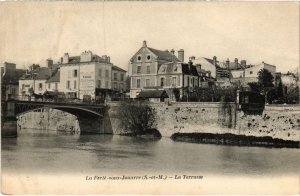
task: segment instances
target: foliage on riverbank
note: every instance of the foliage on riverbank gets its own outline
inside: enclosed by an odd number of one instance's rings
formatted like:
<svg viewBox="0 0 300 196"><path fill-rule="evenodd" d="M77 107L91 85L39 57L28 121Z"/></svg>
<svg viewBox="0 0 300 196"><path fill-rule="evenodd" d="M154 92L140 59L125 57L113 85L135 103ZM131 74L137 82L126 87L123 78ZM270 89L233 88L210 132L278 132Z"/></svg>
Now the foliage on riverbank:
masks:
<svg viewBox="0 0 300 196"><path fill-rule="evenodd" d="M152 135L156 137L161 137L160 133L156 130L152 128L154 126L155 120L155 110L149 106L147 102L135 101L136 102L129 101L125 101L120 103L119 109L118 111L120 116L119 117L121 121L121 122L126 129L126 132L122 133L121 135L139 136L140 135Z"/></svg>
<svg viewBox="0 0 300 196"><path fill-rule="evenodd" d="M229 133L220 134L204 133L176 133L171 136L171 138L175 141L188 142L195 143L216 144L226 145L245 146L252 146L273 147L281 147L294 148L298 148L300 147L300 143L297 141L293 141L274 138L268 136L262 137L251 136L241 135L237 135Z"/></svg>

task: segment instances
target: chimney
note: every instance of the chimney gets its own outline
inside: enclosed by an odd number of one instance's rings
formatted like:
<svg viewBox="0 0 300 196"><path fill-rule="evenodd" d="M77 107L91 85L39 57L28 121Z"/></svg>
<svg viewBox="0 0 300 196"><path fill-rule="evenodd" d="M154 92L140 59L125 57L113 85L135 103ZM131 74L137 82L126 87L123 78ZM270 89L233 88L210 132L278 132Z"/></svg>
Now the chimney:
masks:
<svg viewBox="0 0 300 196"><path fill-rule="evenodd" d="M181 49L178 51L178 59L182 62L184 62L184 51L185 50Z"/></svg>
<svg viewBox="0 0 300 196"><path fill-rule="evenodd" d="M174 56L175 52L174 49L170 49L172 50L170 51Z"/></svg>
<svg viewBox="0 0 300 196"><path fill-rule="evenodd" d="M107 57L107 62L110 63L110 56Z"/></svg>
<svg viewBox="0 0 300 196"><path fill-rule="evenodd" d="M46 60L46 64L48 68L51 68L53 64L53 60L50 58Z"/></svg>
<svg viewBox="0 0 300 196"><path fill-rule="evenodd" d="M228 57L226 61L226 66L229 71L230 65L230 61Z"/></svg>
<svg viewBox="0 0 300 196"><path fill-rule="evenodd" d="M65 53L63 57L63 62L61 62L65 64L69 63L69 54L67 53Z"/></svg>
<svg viewBox="0 0 300 196"><path fill-rule="evenodd" d="M143 47L147 47L147 43L145 39L143 42Z"/></svg>
<svg viewBox="0 0 300 196"><path fill-rule="evenodd" d="M238 69L238 59L236 57L234 61L236 69Z"/></svg>
<svg viewBox="0 0 300 196"><path fill-rule="evenodd" d="M217 64L217 57L215 55L213 58L213 65L216 66Z"/></svg>
<svg viewBox="0 0 300 196"><path fill-rule="evenodd" d="M16 64L12 63L5 62L4 65L4 73L9 73L7 72L13 73L14 71L15 69L16 71Z"/></svg>
<svg viewBox="0 0 300 196"><path fill-rule="evenodd" d="M191 56L190 58L189 56L189 61L193 62L194 60L195 62L195 56Z"/></svg>
<svg viewBox="0 0 300 196"><path fill-rule="evenodd" d="M246 67L246 60L241 60L241 67L245 69Z"/></svg>

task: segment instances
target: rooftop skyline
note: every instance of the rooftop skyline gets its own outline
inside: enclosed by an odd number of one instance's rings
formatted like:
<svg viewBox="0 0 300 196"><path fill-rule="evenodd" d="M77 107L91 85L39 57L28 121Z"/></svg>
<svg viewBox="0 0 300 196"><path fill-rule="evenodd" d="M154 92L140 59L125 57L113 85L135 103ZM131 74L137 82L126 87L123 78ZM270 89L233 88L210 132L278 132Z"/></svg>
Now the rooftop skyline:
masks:
<svg viewBox="0 0 300 196"><path fill-rule="evenodd" d="M296 69L299 64L299 4L295 2L266 2L262 3L252 2L125 2L78 2L4 2L0 3L0 61L3 65L4 61L16 63L19 69L34 63L45 65L46 59L51 58L56 62L67 52L72 56L80 55L84 50L91 50L94 54L111 56L111 62L126 70L130 59L142 45L143 40L147 40L147 45L152 48L163 50L175 49L175 55L179 49L185 49L185 58L186 62L189 56L204 57L211 58L216 55L221 62L229 58L232 62L235 58L247 60L247 64L256 64L263 61L276 66L278 71L285 72Z"/></svg>

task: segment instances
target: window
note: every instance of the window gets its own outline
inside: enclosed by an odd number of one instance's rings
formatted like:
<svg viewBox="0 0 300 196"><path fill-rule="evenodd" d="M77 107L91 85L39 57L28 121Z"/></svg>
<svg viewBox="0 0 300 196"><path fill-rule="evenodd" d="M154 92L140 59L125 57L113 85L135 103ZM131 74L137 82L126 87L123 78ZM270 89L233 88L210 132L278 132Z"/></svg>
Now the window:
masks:
<svg viewBox="0 0 300 196"><path fill-rule="evenodd" d="M137 66L137 72L138 74L141 73L141 66Z"/></svg>
<svg viewBox="0 0 300 196"><path fill-rule="evenodd" d="M162 72L165 72L166 68L164 66L162 69Z"/></svg>
<svg viewBox="0 0 300 196"><path fill-rule="evenodd" d="M164 78L161 78L160 82L160 86L164 86Z"/></svg>
<svg viewBox="0 0 300 196"><path fill-rule="evenodd" d="M22 84L22 90L26 89L25 88L25 84Z"/></svg>
<svg viewBox="0 0 300 196"><path fill-rule="evenodd" d="M66 84L67 89L70 89L70 81L67 81L67 86Z"/></svg>
<svg viewBox="0 0 300 196"><path fill-rule="evenodd" d="M174 71L175 72L177 72L177 66L175 66Z"/></svg>
<svg viewBox="0 0 300 196"><path fill-rule="evenodd" d="M100 76L101 78L102 74L102 70L100 68L98 71L98 76Z"/></svg>
<svg viewBox="0 0 300 196"><path fill-rule="evenodd" d="M140 88L140 79L137 79L137 88Z"/></svg>
<svg viewBox="0 0 300 196"><path fill-rule="evenodd" d="M122 74L120 75L121 79L119 80L124 81L124 74Z"/></svg>
<svg viewBox="0 0 300 196"><path fill-rule="evenodd" d="M77 81L75 79L74 84L74 89L77 89Z"/></svg>
<svg viewBox="0 0 300 196"><path fill-rule="evenodd" d="M250 71L250 74L253 74L253 71Z"/></svg>
<svg viewBox="0 0 300 196"><path fill-rule="evenodd" d="M150 74L150 66L147 66L147 74Z"/></svg>
<svg viewBox="0 0 300 196"><path fill-rule="evenodd" d="M119 90L121 90L122 92L123 88L123 84L120 84L119 86Z"/></svg>
<svg viewBox="0 0 300 196"><path fill-rule="evenodd" d="M107 80L105 83L105 88L109 88L109 84Z"/></svg>
<svg viewBox="0 0 300 196"><path fill-rule="evenodd" d="M77 77L78 73L78 71L77 70L73 70L73 77Z"/></svg>
<svg viewBox="0 0 300 196"><path fill-rule="evenodd" d="M16 89L14 88L12 88L12 95L15 96L16 94Z"/></svg>
<svg viewBox="0 0 300 196"><path fill-rule="evenodd" d="M148 87L150 86L150 79L146 79L146 85L145 83L146 87Z"/></svg>
<svg viewBox="0 0 300 196"><path fill-rule="evenodd" d="M137 57L138 61L141 61L141 56L140 55Z"/></svg>
<svg viewBox="0 0 300 196"><path fill-rule="evenodd" d="M117 73L114 73L114 80L117 80Z"/></svg>
<svg viewBox="0 0 300 196"><path fill-rule="evenodd" d="M176 82L177 78L175 77L173 77L172 80L172 85L175 86L176 86Z"/></svg>
<svg viewBox="0 0 300 196"><path fill-rule="evenodd" d="M109 70L105 70L105 76L108 77L109 77Z"/></svg>
<svg viewBox="0 0 300 196"><path fill-rule="evenodd" d="M97 83L97 88L101 88L101 80L98 80Z"/></svg>
<svg viewBox="0 0 300 196"><path fill-rule="evenodd" d="M55 90L59 89L58 88L58 83L55 83Z"/></svg>
<svg viewBox="0 0 300 196"><path fill-rule="evenodd" d="M147 55L147 60L150 60L151 59L150 55Z"/></svg>
<svg viewBox="0 0 300 196"><path fill-rule="evenodd" d="M42 83L39 83L39 88L41 91L43 87Z"/></svg>
<svg viewBox="0 0 300 196"><path fill-rule="evenodd" d="M49 82L48 84L48 89L50 89L51 88L51 84Z"/></svg>
<svg viewBox="0 0 300 196"><path fill-rule="evenodd" d="M114 83L113 85L115 90L117 90L117 83Z"/></svg>

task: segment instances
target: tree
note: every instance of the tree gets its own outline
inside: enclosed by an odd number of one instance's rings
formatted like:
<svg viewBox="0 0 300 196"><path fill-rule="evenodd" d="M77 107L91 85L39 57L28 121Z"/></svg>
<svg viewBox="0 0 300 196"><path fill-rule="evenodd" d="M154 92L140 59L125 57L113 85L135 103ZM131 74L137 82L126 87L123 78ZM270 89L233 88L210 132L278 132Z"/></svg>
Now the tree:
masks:
<svg viewBox="0 0 300 196"><path fill-rule="evenodd" d="M142 102L134 101L136 102L129 101L125 101L120 103L119 110L120 118L123 125L127 127L127 131L130 131L137 135L145 133L148 130L152 128L155 122L155 110L146 102Z"/></svg>
<svg viewBox="0 0 300 196"><path fill-rule="evenodd" d="M279 98L283 98L284 94L283 91L283 87L282 82L280 79L277 89L277 97Z"/></svg>
<svg viewBox="0 0 300 196"><path fill-rule="evenodd" d="M272 74L266 69L261 69L258 73L258 82L259 86L263 88L264 89L265 89L269 87L273 87L274 86L273 84L274 78Z"/></svg>
<svg viewBox="0 0 300 196"><path fill-rule="evenodd" d="M249 87L250 85L251 91L260 92L261 88L260 90L260 84L259 86L258 82L252 82L248 83Z"/></svg>

